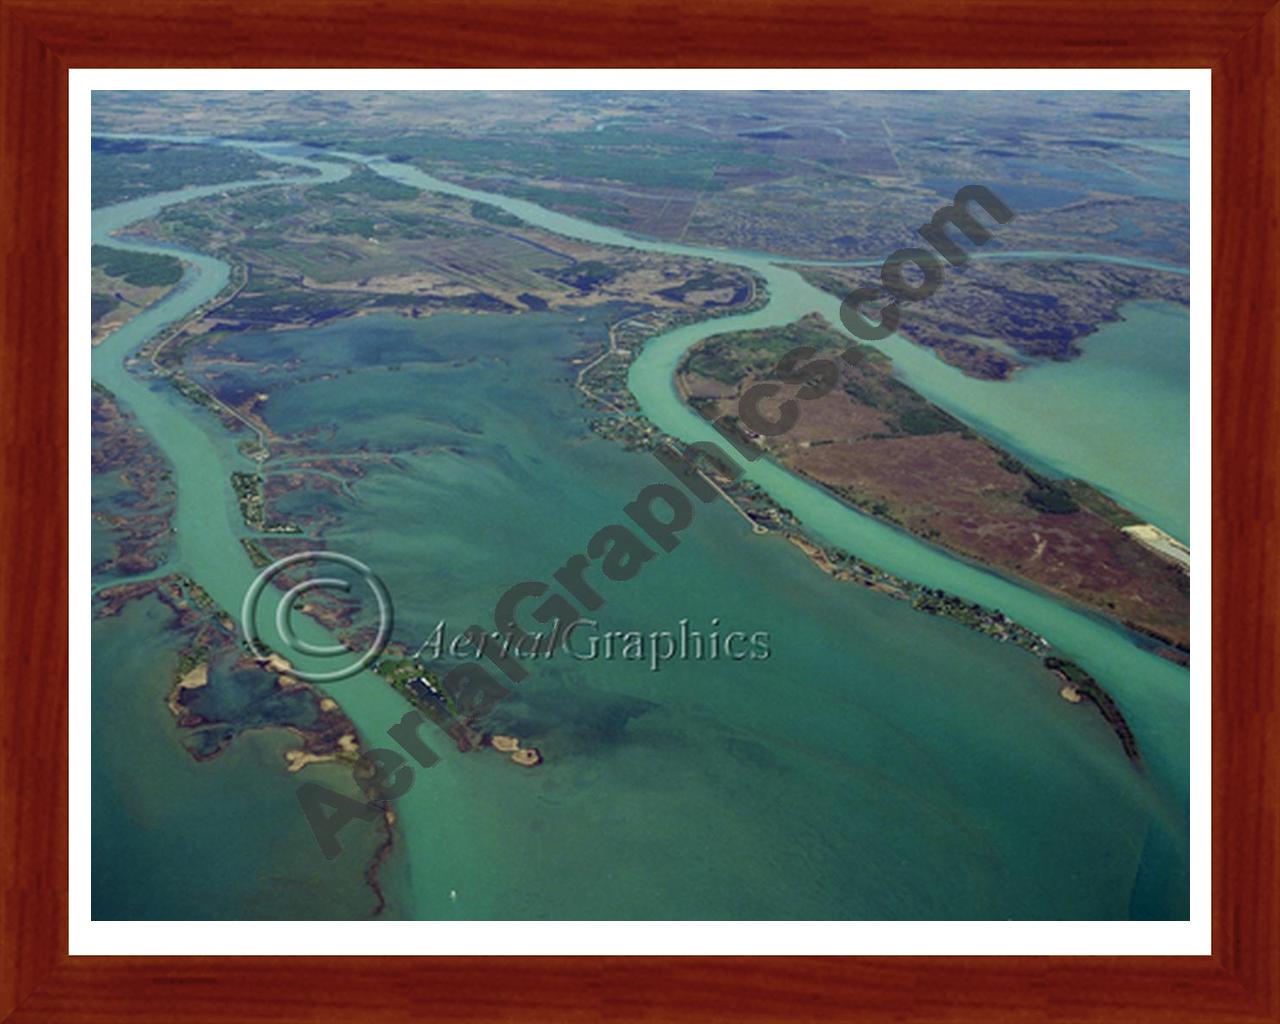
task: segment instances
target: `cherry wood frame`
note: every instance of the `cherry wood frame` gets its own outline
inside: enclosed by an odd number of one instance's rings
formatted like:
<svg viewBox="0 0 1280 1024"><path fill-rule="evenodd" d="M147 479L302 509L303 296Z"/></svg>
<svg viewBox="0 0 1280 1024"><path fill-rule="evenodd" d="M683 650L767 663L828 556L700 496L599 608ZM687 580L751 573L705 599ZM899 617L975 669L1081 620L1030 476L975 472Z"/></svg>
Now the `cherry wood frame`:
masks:
<svg viewBox="0 0 1280 1024"><path fill-rule="evenodd" d="M0 695L0 1019L16 1022L392 1021L541 1019L562 1024L587 1020L1182 1021L1280 1021L1277 755L1277 420L1280 416L1278 313L1280 10L1271 0L814 0L676 4L668 0L480 0L476 3L336 0L0 0L0 247L3 253L0 353ZM70 957L67 952L67 70L72 67L255 67L612 66L768 67L1210 67L1213 73L1214 442L1213 661L1213 954L1195 958L356 958Z"/></svg>

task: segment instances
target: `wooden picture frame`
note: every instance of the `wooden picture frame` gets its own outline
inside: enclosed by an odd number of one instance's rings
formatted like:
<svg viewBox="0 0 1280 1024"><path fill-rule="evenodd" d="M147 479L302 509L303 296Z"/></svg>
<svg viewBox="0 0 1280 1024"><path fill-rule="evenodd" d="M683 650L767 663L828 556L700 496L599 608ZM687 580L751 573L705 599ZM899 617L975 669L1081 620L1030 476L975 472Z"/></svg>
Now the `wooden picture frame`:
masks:
<svg viewBox="0 0 1280 1024"><path fill-rule="evenodd" d="M271 4L94 0L0 0L0 46L4 70L0 173L4 289L0 379L4 450L2 516L0 795L0 1019L16 1022L435 1020L863 1020L1280 1021L1280 895L1276 887L1280 765L1277 756L1277 653L1280 647L1276 506L1280 496L1277 224L1280 220L1280 8L1265 0L1189 0L1176 4L1098 0L926 0L867 5L749 0L731 7L512 0L465 5L278 0ZM762 67L1207 67L1212 69L1214 327L1213 380L1213 953L1206 957L988 958L556 958L85 957L68 955L67 714L67 125L68 69L79 67L201 67L610 66Z"/></svg>

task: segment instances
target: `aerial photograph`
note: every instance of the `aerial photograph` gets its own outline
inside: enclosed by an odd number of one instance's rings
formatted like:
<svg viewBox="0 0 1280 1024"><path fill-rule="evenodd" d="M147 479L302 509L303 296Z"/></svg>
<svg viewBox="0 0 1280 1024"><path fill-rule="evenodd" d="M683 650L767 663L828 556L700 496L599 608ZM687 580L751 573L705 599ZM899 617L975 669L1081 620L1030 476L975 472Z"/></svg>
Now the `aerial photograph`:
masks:
<svg viewBox="0 0 1280 1024"><path fill-rule="evenodd" d="M1191 474L1190 117L1187 91L258 91L94 91L91 112L91 252L89 312L92 378L92 431L91 914L96 921L1186 921L1190 913Z"/></svg>

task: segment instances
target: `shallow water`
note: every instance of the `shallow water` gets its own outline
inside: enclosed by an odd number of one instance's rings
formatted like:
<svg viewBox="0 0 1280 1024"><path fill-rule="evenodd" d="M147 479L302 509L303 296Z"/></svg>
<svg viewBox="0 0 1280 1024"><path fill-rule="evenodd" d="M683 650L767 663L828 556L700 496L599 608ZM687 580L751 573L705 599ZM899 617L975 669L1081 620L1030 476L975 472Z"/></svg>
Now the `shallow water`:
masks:
<svg viewBox="0 0 1280 1024"><path fill-rule="evenodd" d="M167 631L172 613L153 599L129 605L119 618L95 622L93 631L92 746L92 916L100 920L148 920L364 918L377 903L363 881L364 860L374 852L373 837L357 838L352 829L350 857L327 861L321 856L296 803L296 779L283 772L283 752L297 742L280 731L242 734L216 759L198 763L188 754L165 702L177 657L178 635ZM342 773L326 765L312 779L355 796ZM383 869L388 885L403 889L405 865L394 857Z"/></svg>
<svg viewBox="0 0 1280 1024"><path fill-rule="evenodd" d="M392 893L417 916L510 917L1178 917L1186 914L1186 673L1139 650L1123 632L959 561L847 508L774 466L758 463L751 473L819 535L893 571L1001 608L1086 665L1116 695L1143 743L1146 771L1135 771L1097 715L1059 700L1051 679L1034 658L819 573L788 543L757 537L723 504L700 508L685 544L609 594L599 619L618 629L670 629L679 618L773 631L776 649L769 661L672 665L655 674L633 663L550 661L502 709L513 729L543 747L549 763L530 773L493 754L462 756L435 742L442 758L399 803L413 886ZM560 357L580 349L582 325L552 316L363 319L287 336L237 338L236 344L305 345L309 359L344 359L371 339L412 354L399 373L359 365L336 386L280 387L267 407L277 429L301 429L310 417L331 416L341 445L390 440L463 450L407 453L404 470L373 469L330 546L368 561L389 582L402 627L429 631L438 619L485 622L506 584L547 575L661 471L652 458L628 453L587 433ZM178 469L178 566L194 575L225 607L236 609L253 573L236 540L243 531L225 477L240 464L230 434L170 391L127 374L119 361L152 333L221 288L226 267L202 256L177 293L136 317L94 353L94 372L138 417ZM674 398L669 373L685 347L711 332L780 323L839 304L761 257L640 241L520 202L439 183L403 165L374 162L375 169L413 183L483 199L573 237L729 259L766 274L772 302L760 313L682 329L649 343L630 380L648 416L689 441L708 428ZM365 736L378 737L405 712L401 700L367 674L332 687ZM95 237L177 200L170 194L95 213ZM934 400L964 417L963 390L942 376ZM488 356L466 368L445 370L436 356L453 352ZM1047 439L1033 437L1019 451L1052 463ZM1089 480L1101 473L1080 445ZM924 370L898 363L913 384ZM1080 416L1064 432L1090 429Z"/></svg>
<svg viewBox="0 0 1280 1024"><path fill-rule="evenodd" d="M599 630L676 631L682 617L697 631L768 631L773 641L768 660L667 662L659 671L628 660L540 660L498 713L498 724L541 748L548 762L531 773L494 754L461 756L433 741L443 758L399 803L414 870L414 905L422 917L807 917L1126 916L1146 831L1164 826L1161 802L1095 713L1061 702L1052 679L1031 656L818 573L788 542L757 537L725 504L700 507L681 547L655 557L634 580L614 584L591 575L604 599ZM517 580L544 579L604 524L625 521L621 509L644 485L668 478L656 460L596 439L578 422L577 403L555 359L581 349L577 333L601 333L604 326L546 314L518 319L444 315L421 321L375 318L321 327L300 340L319 367L361 339L432 353L392 374L373 366L341 378L342 403L333 407L335 381L269 388L268 419L277 432L324 427L332 415L347 423L335 446L352 441L447 444L451 450L402 456L404 469L372 468L330 544L377 567L396 599L398 636L425 642L442 619L449 637L472 622L489 623L496 596ZM274 345L273 335L237 335L223 345L249 359ZM343 702L364 680L332 687ZM415 403L424 415L415 422L402 408Z"/></svg>

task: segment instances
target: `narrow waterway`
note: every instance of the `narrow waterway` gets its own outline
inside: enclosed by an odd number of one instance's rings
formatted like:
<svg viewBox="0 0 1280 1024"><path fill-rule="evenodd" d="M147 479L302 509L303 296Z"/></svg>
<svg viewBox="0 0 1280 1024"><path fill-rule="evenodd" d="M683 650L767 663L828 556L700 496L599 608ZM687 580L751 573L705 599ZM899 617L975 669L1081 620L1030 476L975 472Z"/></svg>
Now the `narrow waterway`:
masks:
<svg viewBox="0 0 1280 1024"><path fill-rule="evenodd" d="M1151 771L1160 776L1181 804L1186 796L1188 673L1136 646L1131 635L1095 617L965 562L839 502L827 492L762 459L745 470L747 475L816 534L891 572L999 609L1038 633L1086 667L1117 697L1141 738ZM689 347L712 335L789 324L814 311L839 324L839 301L765 255L640 239L523 201L455 185L400 162L344 154L405 185L491 204L547 231L599 244L711 259L747 268L764 278L770 302L756 312L690 324L649 341L630 369L628 383L646 416L664 431L687 442L722 440L708 423L682 403L674 386L674 370ZM1117 447L1117 438L1095 446L1098 425L1090 419L1071 416L1070 397L1058 392L1058 407L1041 406L1039 416L1059 425L1051 435L1037 430L1032 441L1018 445L1018 450L1046 465L1071 464L1092 484L1111 474L1083 472L1092 463L1086 452ZM927 373L926 393L942 407L966 420L973 416L966 403L951 400L951 390L969 392L969 379L896 335L876 345L893 357L899 373L913 386ZM1001 253L1000 259L1087 260L1154 266L1146 262L1097 254L1032 251ZM1025 410L1014 405L1015 417L1000 414L999 408L985 408L988 424L997 425L1004 436L1017 438L1023 433ZM1130 419L1142 421L1142 394L1128 393L1121 405ZM1163 440L1177 447L1186 433ZM1104 487L1124 500L1124 490Z"/></svg>
<svg viewBox="0 0 1280 1024"><path fill-rule="evenodd" d="M1004 611L1090 670L1117 698L1143 746L1144 770L1163 797L1172 823L1169 832L1155 839L1143 866L1143 883L1158 891L1185 877L1188 725L1188 674L1140 648L1127 633L1088 614L960 560L854 510L763 459L746 472L817 535L889 571ZM94 211L93 241L126 249L177 254L189 265L179 286L114 333L93 352L93 377L116 393L173 464L178 492L177 539L170 567L196 577L223 607L236 610L255 573L238 541L243 528L226 478L244 463L230 436L220 438L208 414L173 400L165 381L147 381L126 367L126 360L148 339L217 295L229 280L228 264L203 254L116 237L115 233L170 206L206 195L247 188L334 180L347 174L347 166L304 157L298 148L252 143L259 155L318 172L290 179L252 180L156 195ZM838 324L838 299L819 291L768 256L640 239L522 201L458 186L401 163L349 154L334 154L364 162L379 174L417 188L493 204L549 232L604 245L711 259L749 269L766 280L769 302L753 313L685 326L650 341L631 369L629 383L645 414L660 428L684 441L717 440L718 436L679 400L672 383L674 369L688 347L713 334L785 324L816 311ZM1133 505L1150 511L1160 504L1148 496L1124 493L1130 482L1110 464L1097 440L1097 425L1071 408L1069 389L1059 388L1049 413L1058 417L1059 430L1026 434L1024 404L1011 402L1008 415L984 406L982 426L1043 465L1066 468ZM954 414L973 421L977 405L969 380L898 337L879 344L893 357L901 375ZM386 687L369 678L343 684L339 699L363 731L377 736L403 713L402 702ZM1132 261L1082 253L999 253L1001 259ZM432 780L436 800L447 800L449 768L441 765ZM1127 415L1142 419L1141 395L1130 395ZM322 640L318 629L305 622L299 628L305 639ZM1029 373L1026 381L994 387L1032 389L1039 385ZM1157 508L1151 518L1181 534L1171 516L1162 520Z"/></svg>

